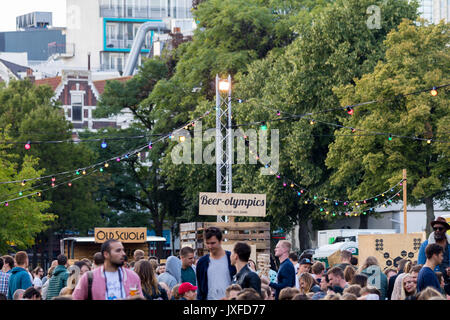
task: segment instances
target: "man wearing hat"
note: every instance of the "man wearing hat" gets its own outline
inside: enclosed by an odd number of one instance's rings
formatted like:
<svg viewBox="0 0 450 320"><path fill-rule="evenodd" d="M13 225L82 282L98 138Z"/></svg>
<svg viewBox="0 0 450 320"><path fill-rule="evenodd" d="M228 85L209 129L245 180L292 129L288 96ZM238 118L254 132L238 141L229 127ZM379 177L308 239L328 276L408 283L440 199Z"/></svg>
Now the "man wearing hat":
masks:
<svg viewBox="0 0 450 320"><path fill-rule="evenodd" d="M308 258L302 258L299 263L298 274L299 275L303 273L310 273L311 269L312 264L313 265L312 261Z"/></svg>
<svg viewBox="0 0 450 320"><path fill-rule="evenodd" d="M181 284L178 289L178 292L181 298L179 299L182 300L196 300L197 294L196 289L197 291L197 286L193 286L192 284L188 282L185 282Z"/></svg>
<svg viewBox="0 0 450 320"><path fill-rule="evenodd" d="M449 283L450 271L450 236L445 233L450 229L450 226L443 217L438 217L437 219L431 222L431 226L433 229L428 239L422 243L420 249L419 248L418 264L425 264L426 262L425 248L430 244L435 243L443 247L444 251L444 257L442 263L436 266L434 270L436 272L442 272L444 277L445 283Z"/></svg>

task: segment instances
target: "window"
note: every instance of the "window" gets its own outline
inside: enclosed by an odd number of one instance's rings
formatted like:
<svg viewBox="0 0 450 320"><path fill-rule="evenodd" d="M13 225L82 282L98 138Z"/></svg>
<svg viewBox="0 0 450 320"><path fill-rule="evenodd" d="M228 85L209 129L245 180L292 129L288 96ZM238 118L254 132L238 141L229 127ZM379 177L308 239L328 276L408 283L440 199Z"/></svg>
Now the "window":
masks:
<svg viewBox="0 0 450 320"><path fill-rule="evenodd" d="M72 121L82 121L82 108L81 104L72 104Z"/></svg>
<svg viewBox="0 0 450 320"><path fill-rule="evenodd" d="M78 93L73 93L71 94L72 114L72 121L81 121L83 120L82 115L82 108L83 102L82 104L83 95Z"/></svg>

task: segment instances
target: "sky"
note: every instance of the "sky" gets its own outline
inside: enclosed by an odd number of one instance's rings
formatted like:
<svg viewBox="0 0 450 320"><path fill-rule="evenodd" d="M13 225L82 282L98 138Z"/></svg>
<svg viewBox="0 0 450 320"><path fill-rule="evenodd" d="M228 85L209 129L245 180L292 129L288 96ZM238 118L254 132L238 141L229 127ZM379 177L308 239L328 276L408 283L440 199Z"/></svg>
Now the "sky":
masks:
<svg viewBox="0 0 450 320"><path fill-rule="evenodd" d="M16 17L22 15L36 11L53 12L53 27L66 27L66 0L1 0L0 21L0 31L16 31Z"/></svg>

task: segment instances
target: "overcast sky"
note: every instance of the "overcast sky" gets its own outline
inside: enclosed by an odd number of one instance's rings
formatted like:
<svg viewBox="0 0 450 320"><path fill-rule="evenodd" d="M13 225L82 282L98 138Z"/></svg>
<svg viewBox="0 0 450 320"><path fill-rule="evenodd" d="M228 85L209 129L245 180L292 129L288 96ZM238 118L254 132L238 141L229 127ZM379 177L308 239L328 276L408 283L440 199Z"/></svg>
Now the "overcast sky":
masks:
<svg viewBox="0 0 450 320"><path fill-rule="evenodd" d="M16 17L18 16L36 11L53 12L53 26L58 27L66 27L66 0L1 0L0 21L0 31L16 31Z"/></svg>

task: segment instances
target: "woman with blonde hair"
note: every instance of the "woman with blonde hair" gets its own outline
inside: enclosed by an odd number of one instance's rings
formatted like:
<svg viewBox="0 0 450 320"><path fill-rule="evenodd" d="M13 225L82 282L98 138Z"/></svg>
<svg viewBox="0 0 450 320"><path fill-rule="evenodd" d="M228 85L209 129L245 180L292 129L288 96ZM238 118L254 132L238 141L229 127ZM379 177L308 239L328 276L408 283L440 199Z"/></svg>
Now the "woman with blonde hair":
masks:
<svg viewBox="0 0 450 320"><path fill-rule="evenodd" d="M405 273L407 274L404 274L401 280L402 286L401 284L401 289L400 300L410 300L415 298L416 290L417 283L413 276L409 273Z"/></svg>
<svg viewBox="0 0 450 320"><path fill-rule="evenodd" d="M316 282L311 274L304 272L306 273L301 273L298 279L299 279L299 283L300 293L302 294L306 294L311 292L315 293L319 291L320 291L320 287L316 284Z"/></svg>
<svg viewBox="0 0 450 320"><path fill-rule="evenodd" d="M69 275L66 286L61 289L59 295L60 296L71 296L81 277L80 272L80 268L76 265L71 265L68 269Z"/></svg>
<svg viewBox="0 0 450 320"><path fill-rule="evenodd" d="M417 297L417 300L445 300L441 293L433 287L429 286L420 292Z"/></svg>
<svg viewBox="0 0 450 320"><path fill-rule="evenodd" d="M134 270L138 275L141 281L142 292L144 296L147 300L168 300L168 296L166 290L161 287L158 282L156 276L154 269L149 261L141 259L135 263L135 268Z"/></svg>

